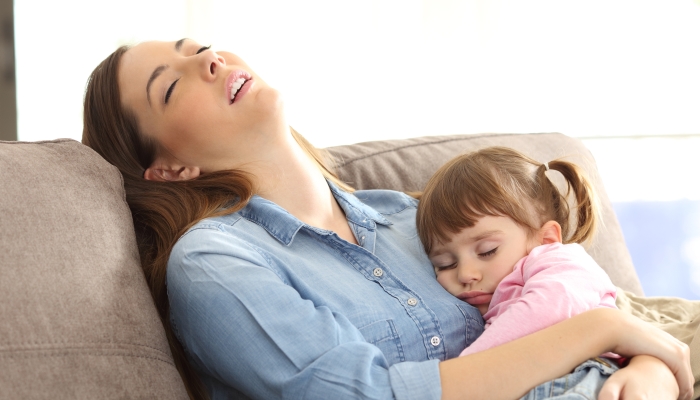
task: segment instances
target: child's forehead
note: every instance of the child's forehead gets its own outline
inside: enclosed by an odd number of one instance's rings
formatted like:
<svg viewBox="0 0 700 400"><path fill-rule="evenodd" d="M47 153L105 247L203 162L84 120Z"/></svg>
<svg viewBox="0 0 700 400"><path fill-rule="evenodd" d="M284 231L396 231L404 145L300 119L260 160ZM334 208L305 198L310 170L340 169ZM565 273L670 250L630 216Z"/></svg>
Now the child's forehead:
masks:
<svg viewBox="0 0 700 400"><path fill-rule="evenodd" d="M503 216L484 216L479 218L473 226L466 227L457 232L445 232L446 240L436 240L429 255L438 254L447 250L446 249L451 247L470 244L484 240L510 234L518 234L527 230L515 222L512 218Z"/></svg>

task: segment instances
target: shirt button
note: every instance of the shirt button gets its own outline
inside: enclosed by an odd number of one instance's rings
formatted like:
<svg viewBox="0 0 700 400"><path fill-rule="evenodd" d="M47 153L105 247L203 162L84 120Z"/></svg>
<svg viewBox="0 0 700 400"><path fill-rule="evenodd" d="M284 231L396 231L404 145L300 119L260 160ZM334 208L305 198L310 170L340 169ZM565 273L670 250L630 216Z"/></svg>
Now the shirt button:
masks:
<svg viewBox="0 0 700 400"><path fill-rule="evenodd" d="M377 277L381 277L383 274L383 270L380 268L375 268L373 271L373 275Z"/></svg>
<svg viewBox="0 0 700 400"><path fill-rule="evenodd" d="M417 304L417 300L414 298L410 298L407 300L407 304L411 306L415 306Z"/></svg>
<svg viewBox="0 0 700 400"><path fill-rule="evenodd" d="M437 336L433 336L430 341L433 346L438 346L440 343L440 338Z"/></svg>

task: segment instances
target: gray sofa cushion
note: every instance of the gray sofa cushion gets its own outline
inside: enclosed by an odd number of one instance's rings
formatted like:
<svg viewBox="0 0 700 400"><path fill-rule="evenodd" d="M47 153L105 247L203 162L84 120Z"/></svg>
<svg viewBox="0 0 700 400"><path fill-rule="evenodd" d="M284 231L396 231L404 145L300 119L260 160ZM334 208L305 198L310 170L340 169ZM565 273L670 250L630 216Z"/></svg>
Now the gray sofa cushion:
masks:
<svg viewBox="0 0 700 400"><path fill-rule="evenodd" d="M642 294L642 288L634 268L619 225L591 154L580 141L557 133L537 134L493 134L438 136L371 142L328 148L335 161L340 178L354 187L363 189L384 188L405 191L420 191L437 168L456 155L494 145L512 147L542 162L547 162L556 158L565 157L587 171L600 198L602 219L604 223L591 245L587 250L608 274L617 286L637 294ZM563 186L563 178L558 183Z"/></svg>
<svg viewBox="0 0 700 400"><path fill-rule="evenodd" d="M0 316L0 386L3 398L169 398L188 398L181 380L174 366L165 335L140 268L130 212L125 202L120 173L90 149L72 139L40 143L0 142Z"/></svg>

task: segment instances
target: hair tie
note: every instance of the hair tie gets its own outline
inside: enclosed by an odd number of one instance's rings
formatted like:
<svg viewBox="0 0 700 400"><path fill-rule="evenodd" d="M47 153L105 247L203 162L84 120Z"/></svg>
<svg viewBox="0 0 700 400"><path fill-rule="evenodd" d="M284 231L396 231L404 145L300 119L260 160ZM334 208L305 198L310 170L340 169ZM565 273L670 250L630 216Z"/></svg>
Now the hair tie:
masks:
<svg viewBox="0 0 700 400"><path fill-rule="evenodd" d="M545 172L550 170L549 169L548 163L543 163L544 169L545 167Z"/></svg>

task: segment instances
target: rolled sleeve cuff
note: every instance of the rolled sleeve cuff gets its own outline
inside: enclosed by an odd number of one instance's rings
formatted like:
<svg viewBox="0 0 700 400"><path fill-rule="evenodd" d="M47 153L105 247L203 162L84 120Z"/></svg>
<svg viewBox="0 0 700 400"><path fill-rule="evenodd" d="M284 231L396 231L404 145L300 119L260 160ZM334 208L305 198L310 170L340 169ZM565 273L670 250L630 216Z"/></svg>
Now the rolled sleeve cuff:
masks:
<svg viewBox="0 0 700 400"><path fill-rule="evenodd" d="M389 372L390 380L394 395L397 400L439 400L441 397L441 387L439 369L439 360L431 360L426 362L406 362L398 363L390 367Z"/></svg>

